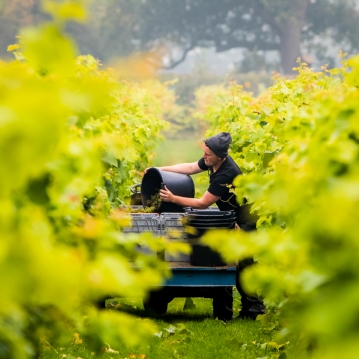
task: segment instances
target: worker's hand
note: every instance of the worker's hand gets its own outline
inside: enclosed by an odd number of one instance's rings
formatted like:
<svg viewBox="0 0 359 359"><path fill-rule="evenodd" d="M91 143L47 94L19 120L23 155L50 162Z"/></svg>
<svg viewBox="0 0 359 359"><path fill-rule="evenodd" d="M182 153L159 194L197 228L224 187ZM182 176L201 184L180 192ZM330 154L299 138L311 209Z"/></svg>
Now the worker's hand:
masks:
<svg viewBox="0 0 359 359"><path fill-rule="evenodd" d="M173 202L174 198L174 195L167 189L166 185L163 187L165 188L160 190L160 199L165 202Z"/></svg>
<svg viewBox="0 0 359 359"><path fill-rule="evenodd" d="M238 224L236 222L234 227L235 231L242 231L242 230Z"/></svg>

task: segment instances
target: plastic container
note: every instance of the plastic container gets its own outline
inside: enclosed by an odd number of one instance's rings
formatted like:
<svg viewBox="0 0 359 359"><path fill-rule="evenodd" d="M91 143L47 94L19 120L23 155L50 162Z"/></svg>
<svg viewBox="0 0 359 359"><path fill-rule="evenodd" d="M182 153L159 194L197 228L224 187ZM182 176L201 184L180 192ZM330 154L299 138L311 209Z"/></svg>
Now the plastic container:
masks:
<svg viewBox="0 0 359 359"><path fill-rule="evenodd" d="M206 266L215 267L226 266L227 264L222 258L218 252L212 250L209 246L198 243L194 243L189 240L191 244L192 251L189 257L190 259L190 264L194 266Z"/></svg>
<svg viewBox="0 0 359 359"><path fill-rule="evenodd" d="M233 228L235 224L236 219L234 211L210 211L206 210L202 211L198 210L200 211L195 211L187 212L183 218L183 225L188 226L194 227L198 229L223 228Z"/></svg>
<svg viewBox="0 0 359 359"><path fill-rule="evenodd" d="M175 256L172 255L165 251L164 256L164 260L167 262L190 262L190 257L188 254L180 253L180 252ZM186 240L175 240L174 238L174 241L182 243L188 243L188 241Z"/></svg>
<svg viewBox="0 0 359 359"><path fill-rule="evenodd" d="M164 212L160 214L161 234L163 236L165 236L170 239L186 239L187 235L184 228L183 222L183 218L184 214L182 213L178 213Z"/></svg>
<svg viewBox="0 0 359 359"><path fill-rule="evenodd" d="M190 255L190 263L194 266L225 266L226 264L219 253L213 250L208 246L201 243L200 238L209 230L232 229L235 225L235 211L200 211L186 211L184 218L184 222L185 230L187 234L188 240L192 248L192 252ZM221 240L220 235L218 240Z"/></svg>
<svg viewBox="0 0 359 359"><path fill-rule="evenodd" d="M202 210L188 211L186 208L186 220L189 221L195 220L202 221L208 221L215 220L219 221L228 220L235 220L235 212L233 211L228 211L206 210Z"/></svg>
<svg viewBox="0 0 359 359"><path fill-rule="evenodd" d="M222 220L220 219L196 219L184 218L183 220L183 224L186 225L190 225L198 227L223 227L228 226L230 227L235 224L235 218L226 218Z"/></svg>
<svg viewBox="0 0 359 359"><path fill-rule="evenodd" d="M218 211L216 212L220 211L218 207L216 206L211 206L205 209L195 209L191 207L184 207L185 211L188 212L196 212L213 211Z"/></svg>
<svg viewBox="0 0 359 359"><path fill-rule="evenodd" d="M157 194L164 184L174 195L185 197L194 198L195 190L193 181L191 177L187 175L172 172L162 171L156 168L150 168L144 176L141 185L141 189L142 203L144 207L148 206L148 201L150 201L152 197ZM161 202L159 207L154 210L159 213L166 212L184 212L183 207L177 205L169 202Z"/></svg>
<svg viewBox="0 0 359 359"><path fill-rule="evenodd" d="M123 228L123 233L140 233L147 232L151 233L156 236L160 236L160 221L158 213L130 213L131 219L131 226Z"/></svg>
<svg viewBox="0 0 359 359"><path fill-rule="evenodd" d="M172 241L186 243L188 243L187 236L183 226L182 219L185 213L178 213L164 212L160 214L161 231L161 235L164 236ZM174 256L165 251L164 260L168 262L178 261L183 262L189 262L190 258L188 254L178 253L178 255Z"/></svg>
<svg viewBox="0 0 359 359"><path fill-rule="evenodd" d="M131 217L131 225L123 229L123 234L137 233L135 234L144 233L151 233L155 236L160 236L160 224L159 215L156 213L128 213ZM150 249L146 244L142 244L138 243L136 246L136 251L144 254L153 256L157 256L157 253ZM139 206L131 206L130 208L135 208Z"/></svg>

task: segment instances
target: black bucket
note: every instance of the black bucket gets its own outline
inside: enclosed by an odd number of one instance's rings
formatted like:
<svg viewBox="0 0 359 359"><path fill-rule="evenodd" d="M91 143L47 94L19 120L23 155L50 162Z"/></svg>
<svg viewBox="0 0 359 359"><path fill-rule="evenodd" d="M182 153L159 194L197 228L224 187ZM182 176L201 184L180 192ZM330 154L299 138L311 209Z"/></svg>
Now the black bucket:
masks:
<svg viewBox="0 0 359 359"><path fill-rule="evenodd" d="M235 217L236 215L234 211L210 211L206 210L204 211L199 211L187 212L186 210L186 214L185 218L190 224L192 221L201 222L206 222L213 221L219 223L219 222L228 221L235 221Z"/></svg>
<svg viewBox="0 0 359 359"><path fill-rule="evenodd" d="M209 246L197 243L193 243L189 240L192 250L190 256L190 264L194 266L200 266L219 267L228 265L224 261L219 253L211 249Z"/></svg>
<svg viewBox="0 0 359 359"><path fill-rule="evenodd" d="M142 180L141 189L142 203L144 207L148 207L148 202L151 200L152 196L157 195L163 184L175 195L185 197L194 198L195 190L193 181L191 177L187 175L171 172L163 171L156 168L150 168L144 176ZM159 207L154 210L159 213L166 212L184 212L184 207L168 202L161 201Z"/></svg>
<svg viewBox="0 0 359 359"><path fill-rule="evenodd" d="M185 226L194 227L192 228L201 229L210 229L223 228L227 228L231 229L234 228L235 224L235 221L233 220L229 221L221 221L223 222L217 221L204 222L202 221L192 221L188 224L185 222L184 221Z"/></svg>
<svg viewBox="0 0 359 359"><path fill-rule="evenodd" d="M236 219L236 215L234 211L214 211L206 210L188 211L186 208L186 214L183 218L184 225L191 226L197 228L233 228L235 224Z"/></svg>
<svg viewBox="0 0 359 359"><path fill-rule="evenodd" d="M192 248L192 252L190 255L190 263L194 266L225 266L226 264L219 253L213 250L208 246L200 243L200 238L209 230L229 229L233 229L235 225L235 211L186 211L186 215L184 217L185 230L190 244Z"/></svg>

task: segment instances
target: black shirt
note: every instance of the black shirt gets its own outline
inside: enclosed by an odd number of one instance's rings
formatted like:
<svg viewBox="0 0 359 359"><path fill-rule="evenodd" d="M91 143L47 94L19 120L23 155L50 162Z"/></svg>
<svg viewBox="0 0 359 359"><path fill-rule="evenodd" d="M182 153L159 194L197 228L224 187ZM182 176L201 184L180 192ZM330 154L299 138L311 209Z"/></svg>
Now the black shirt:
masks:
<svg viewBox="0 0 359 359"><path fill-rule="evenodd" d="M225 160L215 173L211 167L208 167L205 163L203 157L198 161L198 165L203 171L208 170L209 174L209 183L208 192L213 195L222 197L216 202L218 208L222 211L235 210L236 212L238 225L242 227L245 224L255 228L256 217L250 213L250 205L239 205L236 199L236 195L234 192L233 181L237 176L242 174L241 170L231 157L228 155Z"/></svg>

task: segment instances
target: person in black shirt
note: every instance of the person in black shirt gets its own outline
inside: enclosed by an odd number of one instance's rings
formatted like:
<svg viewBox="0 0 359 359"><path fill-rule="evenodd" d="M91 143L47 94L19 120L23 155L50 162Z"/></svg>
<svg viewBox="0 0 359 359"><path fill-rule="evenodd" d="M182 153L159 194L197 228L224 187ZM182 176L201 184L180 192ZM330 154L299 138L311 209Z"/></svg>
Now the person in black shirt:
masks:
<svg viewBox="0 0 359 359"><path fill-rule="evenodd" d="M183 207L191 207L195 209L205 209L216 203L220 211L234 210L236 213L236 227L245 231L256 230L256 217L250 211L250 206L246 204L242 205L238 203L234 192L233 181L237 176L242 174L241 170L234 161L228 154L229 145L232 141L231 135L227 132L222 132L205 140L203 147L203 157L196 162L178 164L171 166L167 166L159 167L160 170L185 174L190 175L205 171L209 172L209 186L207 190L201 198L191 198L178 196L169 191L166 186L160 192L160 197L162 201L174 203ZM237 289L241 295L242 308L240 313L240 317L254 319L259 314L265 313L265 308L262 301L257 296L250 296L245 293L240 283L239 276L244 269L253 263L253 259L250 258L238 263L237 268L237 281L236 285Z"/></svg>

